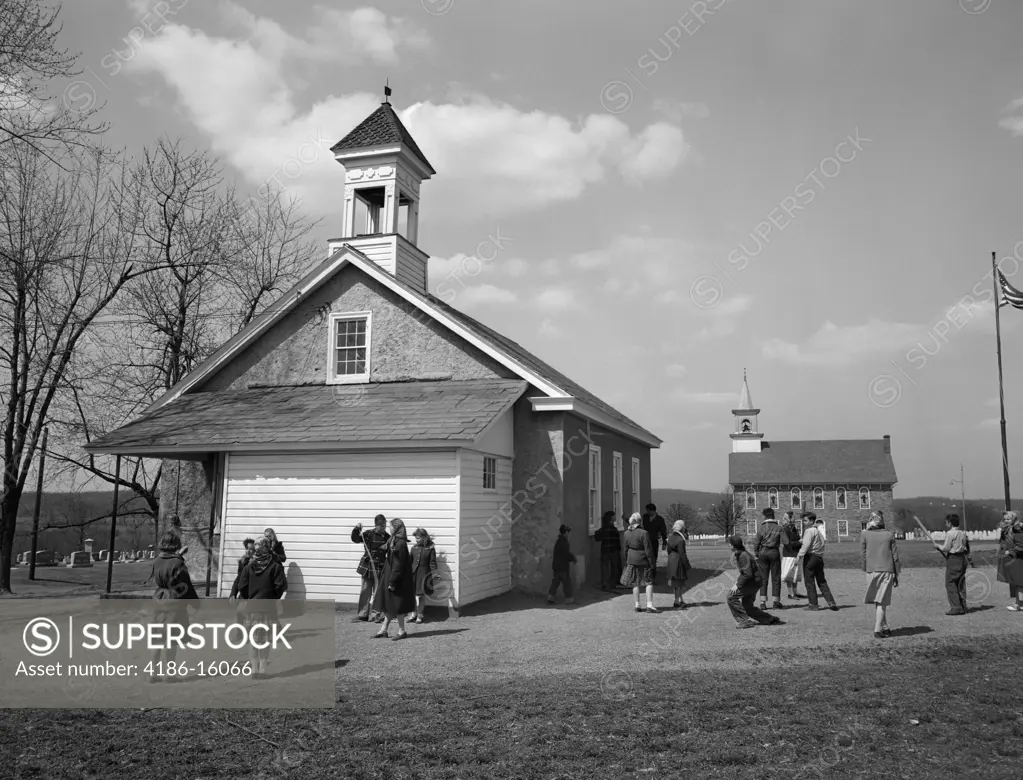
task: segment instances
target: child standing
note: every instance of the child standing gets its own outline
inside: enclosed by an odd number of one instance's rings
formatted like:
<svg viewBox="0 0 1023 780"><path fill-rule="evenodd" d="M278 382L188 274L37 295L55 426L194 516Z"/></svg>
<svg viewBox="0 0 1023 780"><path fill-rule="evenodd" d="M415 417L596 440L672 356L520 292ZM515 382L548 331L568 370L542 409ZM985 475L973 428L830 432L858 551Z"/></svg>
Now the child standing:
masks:
<svg viewBox="0 0 1023 780"><path fill-rule="evenodd" d="M424 623L425 602L426 596L432 595L437 571L437 560L435 547L427 531L418 527L414 534L415 543L411 550L411 562L415 586L416 612L408 614L407 621L419 624Z"/></svg>
<svg viewBox="0 0 1023 780"><path fill-rule="evenodd" d="M968 559L970 551L969 540L965 532L959 528L961 518L956 514L948 514L946 518L946 535L943 546L935 542L935 546L946 558L946 590L950 608L945 614L949 616L963 615L967 613L965 582L968 566Z"/></svg>
<svg viewBox="0 0 1023 780"><path fill-rule="evenodd" d="M551 604L555 603L555 596L560 583L564 591L566 604L574 604L573 591L570 569L570 564L575 562L576 558L571 552L569 546L568 535L571 529L566 525L562 524L559 529L559 536L554 547L552 567L553 571L553 576L547 600Z"/></svg>

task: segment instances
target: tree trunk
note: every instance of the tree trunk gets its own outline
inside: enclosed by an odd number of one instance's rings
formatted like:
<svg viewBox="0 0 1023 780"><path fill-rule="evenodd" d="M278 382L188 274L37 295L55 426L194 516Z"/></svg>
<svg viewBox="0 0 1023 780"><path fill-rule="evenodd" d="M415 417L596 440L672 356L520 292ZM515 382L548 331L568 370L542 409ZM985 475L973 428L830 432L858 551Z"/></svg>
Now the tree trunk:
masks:
<svg viewBox="0 0 1023 780"><path fill-rule="evenodd" d="M11 585L11 574L13 551L13 545L16 528L17 513L21 498L21 491L16 488L5 489L2 501L0 501L0 595L10 594L12 592Z"/></svg>

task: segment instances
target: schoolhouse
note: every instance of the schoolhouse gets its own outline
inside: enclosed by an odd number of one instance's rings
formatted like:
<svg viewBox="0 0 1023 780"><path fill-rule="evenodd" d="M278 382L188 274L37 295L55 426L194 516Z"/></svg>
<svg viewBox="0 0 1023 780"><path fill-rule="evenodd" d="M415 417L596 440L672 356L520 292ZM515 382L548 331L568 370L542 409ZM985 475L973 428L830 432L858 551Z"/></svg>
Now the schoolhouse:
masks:
<svg viewBox="0 0 1023 780"><path fill-rule="evenodd" d="M729 455L729 485L738 518L737 533L754 536L763 520L762 509L772 507L780 521L786 511L792 511L798 526L802 513L812 511L824 521L826 538L830 541L855 541L866 524L872 510L882 510L887 521L892 519L893 488L897 481L891 450L890 436L874 439L785 441L765 440L757 425L760 409L753 406L745 371L738 407L732 410L734 429L731 435L732 451Z"/></svg>
<svg viewBox="0 0 1023 780"><path fill-rule="evenodd" d="M206 580L207 561L224 562L216 595L227 596L244 539L272 526L286 547L289 595L356 603L360 584L356 569L363 550L349 540L351 529L358 521L370 526L376 513L404 519L409 532L424 526L436 542L442 582L435 600L455 608L517 588L540 592L550 583L552 548L562 522L573 527L572 544L588 582L599 578L598 547L590 538L604 510L637 511L650 499L650 453L662 440L516 343L429 293L428 256L418 245L421 185L436 173L385 97L383 104L331 149L344 174L338 200L343 206L341 237L329 241L329 256L130 424L91 442L89 452L163 459L161 530L175 522L190 550L187 560L197 582Z"/></svg>

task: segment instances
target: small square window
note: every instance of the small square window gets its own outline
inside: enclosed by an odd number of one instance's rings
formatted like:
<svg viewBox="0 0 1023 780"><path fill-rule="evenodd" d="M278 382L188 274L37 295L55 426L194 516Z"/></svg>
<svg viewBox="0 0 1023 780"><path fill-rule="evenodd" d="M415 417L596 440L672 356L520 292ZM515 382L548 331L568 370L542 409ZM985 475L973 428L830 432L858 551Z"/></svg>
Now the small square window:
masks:
<svg viewBox="0 0 1023 780"><path fill-rule="evenodd" d="M486 490L496 490L497 458L490 456L484 456L483 461L483 488Z"/></svg>
<svg viewBox="0 0 1023 780"><path fill-rule="evenodd" d="M370 371L370 312L346 314L333 314L330 318L330 376L327 382L336 383L368 382Z"/></svg>

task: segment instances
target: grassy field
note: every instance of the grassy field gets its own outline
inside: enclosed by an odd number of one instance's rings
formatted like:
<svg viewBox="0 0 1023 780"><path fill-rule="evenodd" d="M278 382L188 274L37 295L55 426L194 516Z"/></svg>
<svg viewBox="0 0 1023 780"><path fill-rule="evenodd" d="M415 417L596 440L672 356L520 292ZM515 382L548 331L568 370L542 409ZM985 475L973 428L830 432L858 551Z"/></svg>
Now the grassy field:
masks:
<svg viewBox="0 0 1023 780"><path fill-rule="evenodd" d="M990 567L974 570L971 592L975 610L965 617L946 617L940 567L907 569L891 610L892 639L873 639L871 607L862 605L863 577L860 571L837 568L828 576L842 609L837 612L780 611L786 625L738 631L722 600L732 575L699 569L686 594L691 609L654 615L634 613L630 596L583 592L577 605L549 607L542 598L513 594L464 611L458 619L438 613L399 643L371 639L376 626L349 623L351 613L339 612L337 626L337 704L335 710L6 710L0 722L0 777L226 780L436 778L867 778L1019 778L1023 752L1023 714L1016 681L1023 654L1023 618L1002 609L1007 600ZM671 602L659 588L658 604Z"/></svg>

